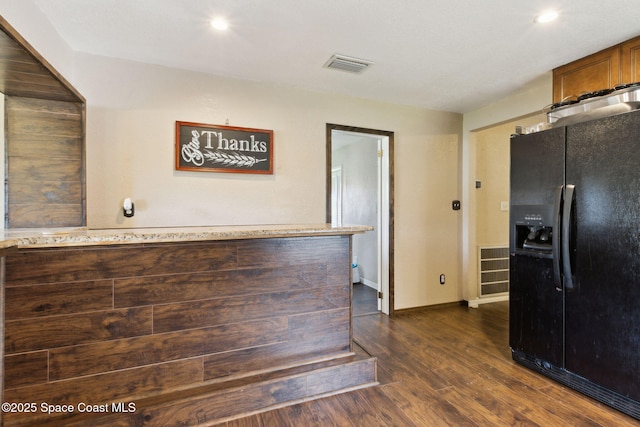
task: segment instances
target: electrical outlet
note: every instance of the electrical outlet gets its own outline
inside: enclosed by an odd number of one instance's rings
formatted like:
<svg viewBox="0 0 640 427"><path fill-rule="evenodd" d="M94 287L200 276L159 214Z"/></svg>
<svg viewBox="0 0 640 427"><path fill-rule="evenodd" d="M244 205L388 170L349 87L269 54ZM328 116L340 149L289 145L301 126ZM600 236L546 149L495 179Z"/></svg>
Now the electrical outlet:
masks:
<svg viewBox="0 0 640 427"><path fill-rule="evenodd" d="M509 202L507 201L501 201L501 203L500 207L501 211L508 211L509 209Z"/></svg>
<svg viewBox="0 0 640 427"><path fill-rule="evenodd" d="M443 285L445 284L446 279L445 274L441 274L439 280L440 280L440 284Z"/></svg>
<svg viewBox="0 0 640 427"><path fill-rule="evenodd" d="M455 210L460 210L461 206L460 202L459 200L456 200L452 201L452 209Z"/></svg>

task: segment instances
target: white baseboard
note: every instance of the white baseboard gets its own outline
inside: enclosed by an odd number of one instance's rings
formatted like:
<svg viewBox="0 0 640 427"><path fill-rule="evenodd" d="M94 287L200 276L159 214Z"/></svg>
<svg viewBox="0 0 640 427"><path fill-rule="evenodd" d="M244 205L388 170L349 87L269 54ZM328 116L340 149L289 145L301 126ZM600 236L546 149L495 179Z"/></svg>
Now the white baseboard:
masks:
<svg viewBox="0 0 640 427"><path fill-rule="evenodd" d="M477 298L468 302L468 307L473 308L478 308L480 304L483 304L497 302L508 301L510 296L506 295L490 297Z"/></svg>
<svg viewBox="0 0 640 427"><path fill-rule="evenodd" d="M378 284L367 279L363 277L361 277L361 283L376 290L377 292L378 288Z"/></svg>

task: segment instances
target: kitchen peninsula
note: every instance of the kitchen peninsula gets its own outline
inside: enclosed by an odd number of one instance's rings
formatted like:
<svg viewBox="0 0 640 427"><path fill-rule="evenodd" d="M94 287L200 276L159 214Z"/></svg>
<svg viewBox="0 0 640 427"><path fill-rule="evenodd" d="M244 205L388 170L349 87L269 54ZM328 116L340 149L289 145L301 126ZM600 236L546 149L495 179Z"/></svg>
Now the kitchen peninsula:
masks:
<svg viewBox="0 0 640 427"><path fill-rule="evenodd" d="M132 424L156 425L212 423L277 406L376 384L375 359L354 354L351 347L351 235L373 229L365 226L337 227L322 225L288 225L91 230L85 229L5 230L1 237L5 269L3 402L15 403L15 410L4 411L4 425L56 422L99 425Z"/></svg>

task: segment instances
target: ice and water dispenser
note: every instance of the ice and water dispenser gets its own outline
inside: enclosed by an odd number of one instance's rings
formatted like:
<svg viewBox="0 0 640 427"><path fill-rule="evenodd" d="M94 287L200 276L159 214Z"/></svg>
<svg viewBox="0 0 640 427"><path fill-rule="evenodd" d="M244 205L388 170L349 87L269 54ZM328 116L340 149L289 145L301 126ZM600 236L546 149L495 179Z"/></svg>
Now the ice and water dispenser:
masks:
<svg viewBox="0 0 640 427"><path fill-rule="evenodd" d="M511 207L511 225L513 228L511 231L511 253L516 253L526 255L541 257L552 257L553 252L554 226L554 205L517 205Z"/></svg>

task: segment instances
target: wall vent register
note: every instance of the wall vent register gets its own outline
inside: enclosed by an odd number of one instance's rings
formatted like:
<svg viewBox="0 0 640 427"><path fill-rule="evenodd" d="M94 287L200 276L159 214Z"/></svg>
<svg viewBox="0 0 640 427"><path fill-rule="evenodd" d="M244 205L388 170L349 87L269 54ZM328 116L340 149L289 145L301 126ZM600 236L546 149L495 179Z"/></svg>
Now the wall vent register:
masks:
<svg viewBox="0 0 640 427"><path fill-rule="evenodd" d="M361 73L374 63L373 62L361 59L336 54L331 57L324 66L326 68L335 69L339 70L358 74Z"/></svg>
<svg viewBox="0 0 640 427"><path fill-rule="evenodd" d="M479 275L480 297L493 296L509 292L509 247L479 247Z"/></svg>

